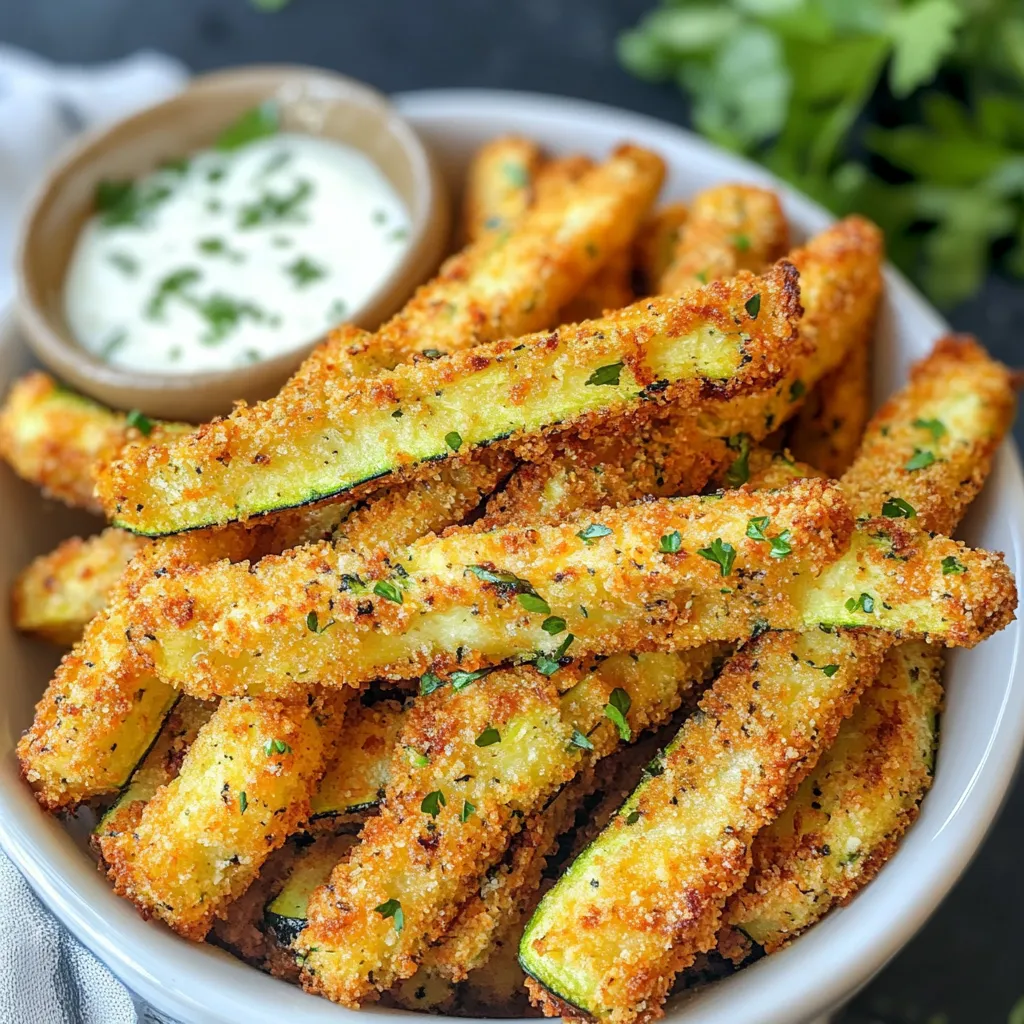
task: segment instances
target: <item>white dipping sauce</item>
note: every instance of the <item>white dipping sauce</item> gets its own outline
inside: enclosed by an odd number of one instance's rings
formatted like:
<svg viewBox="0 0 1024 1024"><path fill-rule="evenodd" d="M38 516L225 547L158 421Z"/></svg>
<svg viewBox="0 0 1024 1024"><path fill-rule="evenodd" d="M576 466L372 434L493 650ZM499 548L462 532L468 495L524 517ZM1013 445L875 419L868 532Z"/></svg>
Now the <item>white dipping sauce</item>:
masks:
<svg viewBox="0 0 1024 1024"><path fill-rule="evenodd" d="M210 149L128 185L109 184L96 213L81 231L66 277L64 298L67 321L79 343L111 365L170 374L223 369L264 360L318 338L364 301L401 258L408 244L409 214L385 175L366 155L352 147L306 135L277 132L230 151Z"/></svg>

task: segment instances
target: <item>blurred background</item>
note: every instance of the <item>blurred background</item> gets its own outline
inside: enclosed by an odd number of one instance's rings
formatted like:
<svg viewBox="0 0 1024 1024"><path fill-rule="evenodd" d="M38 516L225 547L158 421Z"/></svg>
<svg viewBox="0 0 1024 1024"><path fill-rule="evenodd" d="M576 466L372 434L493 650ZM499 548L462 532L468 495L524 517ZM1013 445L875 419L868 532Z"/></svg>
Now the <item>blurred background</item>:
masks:
<svg viewBox="0 0 1024 1024"><path fill-rule="evenodd" d="M296 62L336 69L388 92L444 87L530 90L605 102L695 128L718 143L750 155L836 211L863 211L886 227L892 257L940 307L956 329L976 333L995 355L1012 365L1024 365L1019 335L1024 306L1024 8L1023 0L738 0L655 2L651 0L369 0L0 0L0 41L63 64L93 64L152 49L177 58L193 72L252 62ZM1024 846L1024 786L1018 785L985 847L945 904L904 952L863 991L839 1019L845 1024L1024 1023L1024 978L1019 973L1024 896L1019 850ZM0 192L3 187L4 140L0 137ZM4 53L0 52L0 104L3 96Z"/></svg>

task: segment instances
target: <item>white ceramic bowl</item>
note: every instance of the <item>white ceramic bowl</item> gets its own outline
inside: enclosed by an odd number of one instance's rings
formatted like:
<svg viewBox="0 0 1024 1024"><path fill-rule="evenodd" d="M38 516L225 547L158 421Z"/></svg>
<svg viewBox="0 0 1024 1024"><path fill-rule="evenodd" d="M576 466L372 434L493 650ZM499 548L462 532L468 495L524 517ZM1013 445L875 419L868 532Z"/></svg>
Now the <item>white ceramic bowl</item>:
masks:
<svg viewBox="0 0 1024 1024"><path fill-rule="evenodd" d="M962 873L995 817L1014 774L1024 735L1024 677L1017 663L1022 630L1016 623L977 649L952 655L947 670L948 699L934 785L919 819L892 860L849 906L833 913L791 947L690 998L669 1003L666 1019L675 1024L800 1024L851 996L912 936ZM142 997L163 1012L189 1024L278 1024L282 1021L356 1023L354 1014L261 974L212 947L188 944L157 924L143 922L129 905L115 897L66 827L42 814L18 776L12 749L56 660L51 652L12 636L4 615L0 633L0 841L39 894L68 927ZM446 172L456 181L472 150L495 134L511 131L533 136L553 152L580 150L599 156L625 137L660 151L671 167L664 197L681 198L714 183L732 180L772 181L763 171L720 151L676 127L609 108L548 97L470 91L416 93L399 98L399 107L434 147ZM900 275L890 271L877 342L875 397L883 397L904 382L909 363L925 354L946 325ZM1024 482L1015 448L1008 443L998 456L992 477L960 532L971 543L1006 552L1010 566L1020 579ZM4 471L0 491L0 588L5 588L29 557L51 547L70 530L71 514L58 510L42 515L39 496ZM826 226L829 216L810 201L782 188L788 216L799 236ZM0 340L0 390L29 364L20 340L8 330Z"/></svg>

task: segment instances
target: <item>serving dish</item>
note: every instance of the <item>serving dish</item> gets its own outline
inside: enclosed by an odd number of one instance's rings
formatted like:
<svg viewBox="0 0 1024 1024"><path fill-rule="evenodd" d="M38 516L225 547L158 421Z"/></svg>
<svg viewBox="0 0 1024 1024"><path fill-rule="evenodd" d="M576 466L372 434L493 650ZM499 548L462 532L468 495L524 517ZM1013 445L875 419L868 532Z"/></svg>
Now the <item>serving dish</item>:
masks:
<svg viewBox="0 0 1024 1024"><path fill-rule="evenodd" d="M666 1011L673 1021L804 1021L847 998L893 955L934 908L977 849L1013 775L1024 734L1024 693L1016 666L1020 629L1014 625L978 649L949 658L947 715L934 788L896 857L850 906L830 916L791 947L694 996L670 1002ZM12 747L53 664L52 654L11 636L6 626L0 636L0 657L10 669L0 684L5 714L0 732L6 786L0 788L1 841L47 904L144 999L181 1021L276 1021L287 1015L313 1021L340 1020L345 1011L257 973L211 948L188 946L158 926L145 923L109 892L85 853L58 824L40 816L24 788L16 784ZM668 125L589 104L507 94L452 92L401 97L400 107L428 141L454 186L472 150L498 132L527 132L555 153L579 150L600 153L627 137L664 153L671 168L664 197L677 199L717 182L741 179L773 183L766 174ZM890 273L877 347L876 398L889 393L904 379L909 362L925 354L945 325L896 273ZM1016 519L1024 488L1017 456L1009 446L1000 453L993 476L959 534L972 543L1005 551L1011 569L1020 572L1020 525ZM0 478L0 518L17 543L0 552L0 583L8 583L27 558L46 549L71 529L64 511L42 516L36 494L7 475ZM829 219L822 210L782 188L789 219L800 236L821 229ZM8 329L0 343L0 388L25 367L27 357L16 335Z"/></svg>
<svg viewBox="0 0 1024 1024"><path fill-rule="evenodd" d="M183 93L79 140L60 158L42 181L24 219L17 258L17 318L33 350L56 375L82 391L116 408L137 408L150 416L195 422L228 412L236 399L256 400L273 394L320 338L311 338L252 366L174 374L147 372L106 363L76 343L67 324L62 302L64 282L79 232L93 210L96 187L105 180L137 179L167 161L204 149L243 114L271 100L279 107L282 129L346 144L365 153L383 172L409 212L409 242L402 257L365 300L351 310L351 321L372 328L396 311L438 264L446 245L450 223L448 197L427 152L416 135L380 92L341 75L307 68L266 66L213 73L196 78Z"/></svg>

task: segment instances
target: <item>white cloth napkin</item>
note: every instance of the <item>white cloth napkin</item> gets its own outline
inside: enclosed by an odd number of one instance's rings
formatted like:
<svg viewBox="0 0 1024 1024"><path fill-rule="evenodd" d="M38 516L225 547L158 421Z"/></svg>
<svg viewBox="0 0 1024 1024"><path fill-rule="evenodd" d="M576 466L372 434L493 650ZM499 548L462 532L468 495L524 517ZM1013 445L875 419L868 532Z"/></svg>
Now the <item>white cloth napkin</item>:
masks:
<svg viewBox="0 0 1024 1024"><path fill-rule="evenodd" d="M96 127L175 93L187 78L187 70L178 62L156 53L141 53L115 63L92 67L60 67L0 43L0 307L6 305L14 291L12 261L19 220L27 200L53 156L79 131ZM165 1019L134 999L125 987L47 912L9 860L0 852L0 1024L164 1024Z"/></svg>

